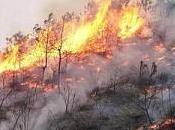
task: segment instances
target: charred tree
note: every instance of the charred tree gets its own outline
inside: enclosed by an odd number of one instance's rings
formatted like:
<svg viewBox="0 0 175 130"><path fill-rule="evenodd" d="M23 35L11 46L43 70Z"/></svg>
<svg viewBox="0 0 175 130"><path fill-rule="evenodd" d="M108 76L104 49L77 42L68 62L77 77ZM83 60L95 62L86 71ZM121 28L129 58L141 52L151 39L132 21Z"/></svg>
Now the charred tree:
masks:
<svg viewBox="0 0 175 130"><path fill-rule="evenodd" d="M44 47L45 51L44 53L45 55L44 64L42 74L42 84L44 81L45 73L46 69L48 66L48 57L50 42L50 35L49 37L50 31L50 27L52 23L53 19L53 13L50 13L48 19L45 20L44 23L46 26L46 28L45 32L46 30L45 44L45 49Z"/></svg>
<svg viewBox="0 0 175 130"><path fill-rule="evenodd" d="M63 39L65 24L66 16L64 16L66 15L62 16L62 25L60 35L60 43L58 49L58 53L59 57L58 62L58 80L57 85L60 93L61 81L61 71L62 57L62 51L63 41L64 43Z"/></svg>

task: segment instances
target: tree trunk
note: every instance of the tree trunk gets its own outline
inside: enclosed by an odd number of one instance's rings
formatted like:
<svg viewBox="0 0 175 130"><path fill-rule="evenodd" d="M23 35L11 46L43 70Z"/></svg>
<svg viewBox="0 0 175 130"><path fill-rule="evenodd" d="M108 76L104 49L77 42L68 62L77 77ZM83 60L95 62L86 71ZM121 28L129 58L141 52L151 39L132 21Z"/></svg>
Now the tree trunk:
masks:
<svg viewBox="0 0 175 130"><path fill-rule="evenodd" d="M48 65L48 51L49 37L49 27L47 30L47 39L45 47L45 65L43 66L42 79L42 83L44 83L45 71Z"/></svg>
<svg viewBox="0 0 175 130"><path fill-rule="evenodd" d="M152 121L147 108L145 110L147 118L150 124L152 124Z"/></svg>
<svg viewBox="0 0 175 130"><path fill-rule="evenodd" d="M57 83L58 87L58 89L60 93L61 81L61 67L62 59L61 50L59 50L59 57L58 70L58 85Z"/></svg>
<svg viewBox="0 0 175 130"><path fill-rule="evenodd" d="M151 125L152 123L152 121L150 116L149 113L148 109L149 109L148 105L147 104L147 97L146 90L144 94L145 94L145 100L144 98L145 106L145 112L147 119L148 120Z"/></svg>

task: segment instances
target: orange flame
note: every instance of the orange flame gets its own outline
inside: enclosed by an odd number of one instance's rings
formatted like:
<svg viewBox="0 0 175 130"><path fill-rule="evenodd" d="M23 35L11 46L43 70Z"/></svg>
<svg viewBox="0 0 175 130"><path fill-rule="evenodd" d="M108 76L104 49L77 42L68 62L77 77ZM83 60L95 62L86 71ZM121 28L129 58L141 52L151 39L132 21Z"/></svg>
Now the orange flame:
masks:
<svg viewBox="0 0 175 130"><path fill-rule="evenodd" d="M78 29L74 30L69 34L68 38L63 46L63 51L66 51L74 53L81 52L86 45L89 39L90 40L92 38L97 36L99 31L103 29L105 26L105 18L107 14L109 6L111 2L110 0L103 0L103 1L100 8L98 13L97 14L95 18L96 19L92 21L84 24L83 22Z"/></svg>
<svg viewBox="0 0 175 130"><path fill-rule="evenodd" d="M100 29L104 28L105 22L104 22L106 14L107 14L108 8L111 2L109 1L111 0L104 0L100 6L100 8L94 20L91 21L86 23L81 23L80 27L78 27L74 30L69 33L67 39L63 44L62 54L64 51L74 53L82 51L83 48L86 44L88 40L97 35L98 35L99 29ZM41 40L27 51L26 53L21 56L20 60L21 64L21 68L24 68L29 67L33 65L41 59L43 59L45 55L45 46L43 42L43 40ZM12 45L10 54L0 63L0 73L4 72L5 71L15 71L20 69L20 67L18 61L17 53L19 52L19 46L17 45ZM49 57L56 57L58 52L54 52L49 54ZM58 45L54 45L55 47ZM59 42L58 40L57 44ZM47 32L42 32L45 33Z"/></svg>
<svg viewBox="0 0 175 130"><path fill-rule="evenodd" d="M144 21L143 18L140 17L139 12L139 8L134 6L135 7L130 6L132 7L126 7L123 11L122 9L121 15L119 21L119 25L118 23L119 28L120 32L119 30L118 36L122 39L130 38L131 37L144 25Z"/></svg>
<svg viewBox="0 0 175 130"><path fill-rule="evenodd" d="M65 24L65 28L62 48L61 53L67 52L73 54L81 53L86 50L84 49L86 48L91 50L98 49L96 50L102 52L104 51L103 47L106 47L108 51L109 49L106 45L106 44L102 47L95 47L101 45L92 45L94 46L88 48L92 43L91 39L97 39L98 36L99 38L99 32L100 32L105 29L105 28L109 21L106 19L110 16L108 16L108 12L113 10L109 9L109 8L111 4L111 0L105 0L101 1L99 0L95 0L96 4L99 6L98 11L96 14L93 19L89 20L83 19L85 18L80 19L80 22L78 22L72 21ZM2 73L8 71L18 71L18 70L27 68L37 64L41 62L40 61L44 59L46 51L46 39L47 35L51 36L52 43L49 43L49 49L48 58L53 58L58 57L58 53L57 49L55 49L53 52L52 48L56 48L59 48L58 47L60 43L60 36L58 30L60 29L56 29L53 31L52 29L56 23L53 25L51 25L51 28L45 29L46 27L40 32L39 32L36 37L40 40L34 40L32 43L32 39L29 38L21 45L24 46L27 44L27 48L24 53L21 53L20 50L21 46L19 44L15 43L9 47L8 48L9 52L4 55L0 59L0 73ZM139 9L136 7L127 7L121 11L121 14L119 13L121 17L119 18L118 25L119 30L118 35L119 37L123 39L128 38L134 35L141 27L144 23L143 19L139 16ZM52 35L56 36L52 38ZM107 56L110 58L110 55ZM104 42L100 42L100 44L102 43Z"/></svg>

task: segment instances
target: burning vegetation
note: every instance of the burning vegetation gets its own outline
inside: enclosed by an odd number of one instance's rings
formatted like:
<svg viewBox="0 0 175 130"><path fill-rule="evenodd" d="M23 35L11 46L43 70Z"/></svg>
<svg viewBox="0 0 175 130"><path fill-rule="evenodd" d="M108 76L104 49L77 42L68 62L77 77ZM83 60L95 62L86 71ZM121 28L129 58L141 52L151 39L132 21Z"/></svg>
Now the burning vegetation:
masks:
<svg viewBox="0 0 175 130"><path fill-rule="evenodd" d="M0 109L3 113L2 119L11 121L10 126L5 125L3 130L41 130L45 129L54 130L97 130L101 129L108 130L138 129L159 130L170 130L174 128L174 102L172 101L174 89L174 53L175 55L173 44L167 46L166 41L170 41L165 34L164 30L158 31L155 24L161 22L161 20L154 21L154 8L159 7L159 2L154 6L152 0L139 0L135 1L129 0L93 0L86 5L84 13L78 14L66 12L61 18L57 18L51 12L42 25L36 24L33 29L32 33L24 35L20 32L7 39L7 47L0 52L0 70L1 82L0 87L1 91L1 95ZM160 6L169 4L172 5L171 9L175 10L171 2L164 3ZM49 122L49 126L42 126L45 122ZM38 113L38 122L34 119ZM51 113L52 117L46 118ZM65 113L58 116L57 113ZM171 15L170 12L167 16Z"/></svg>
<svg viewBox="0 0 175 130"><path fill-rule="evenodd" d="M95 6L98 6L97 10L94 15L87 15L92 12L89 12L83 15L80 19L80 16L76 16L73 14L68 13L62 17L61 21L53 18L53 14L50 14L48 19L46 19L43 26L36 25L34 29L35 33L24 36L19 33L15 35L11 38L8 38L8 44L11 44L7 47L6 51L1 54L1 58L0 71L2 73L8 71L18 71L21 69L30 68L37 64L47 56L49 60L50 59L59 57L59 51L64 56L66 52L72 55L78 55L82 53L93 52L105 52L108 47L108 43L104 43L104 35L112 35L118 39L126 39L130 38L138 32L144 26L144 21L142 17L139 13L139 8L135 6L130 6L122 7L117 11L109 7L111 6L111 0L104 0L103 2L95 1ZM115 22L114 25L110 25L113 32L108 31L110 21ZM114 20L112 18L108 19L108 14L112 13ZM118 17L118 20L116 21L115 17Z"/></svg>

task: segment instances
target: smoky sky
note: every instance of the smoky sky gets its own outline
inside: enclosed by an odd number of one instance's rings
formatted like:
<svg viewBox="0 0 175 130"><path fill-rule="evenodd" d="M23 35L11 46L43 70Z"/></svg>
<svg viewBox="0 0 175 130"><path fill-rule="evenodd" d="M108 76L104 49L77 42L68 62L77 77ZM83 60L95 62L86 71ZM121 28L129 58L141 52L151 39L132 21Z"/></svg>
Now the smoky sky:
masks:
<svg viewBox="0 0 175 130"><path fill-rule="evenodd" d="M10 37L13 34L19 31L21 31L25 33L30 33L28 32L32 31L33 26L38 23L41 24L50 12L54 12L55 14L60 15L68 11L74 11L78 12L82 11L84 6L87 2L88 0L41 0L0 0L0 47L3 47L4 45L5 39L6 37Z"/></svg>

